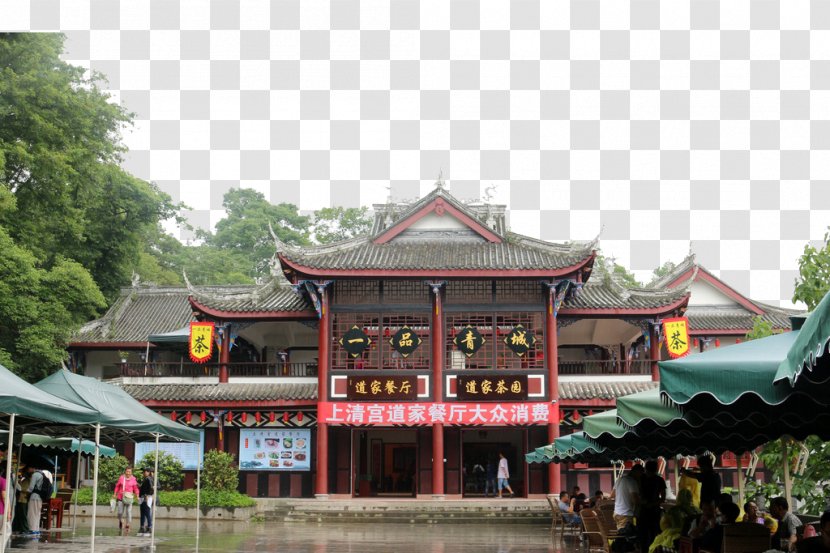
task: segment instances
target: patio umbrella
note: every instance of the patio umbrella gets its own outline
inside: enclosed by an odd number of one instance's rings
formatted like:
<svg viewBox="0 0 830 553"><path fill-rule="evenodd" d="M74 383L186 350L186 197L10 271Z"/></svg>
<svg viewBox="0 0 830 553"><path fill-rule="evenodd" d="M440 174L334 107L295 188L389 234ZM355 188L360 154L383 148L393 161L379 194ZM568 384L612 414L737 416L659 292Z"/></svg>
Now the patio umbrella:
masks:
<svg viewBox="0 0 830 553"><path fill-rule="evenodd" d="M22 444L25 446L60 450L68 452L77 452L89 455L94 455L95 451L95 442L88 440L81 440L77 438L65 437L54 437L35 434L24 434L22 438ZM113 448L99 444L100 451L100 455L104 457L114 457L117 451Z"/></svg>
<svg viewBox="0 0 830 553"><path fill-rule="evenodd" d="M778 383L786 382L795 389L801 376L807 381L806 385L815 384L826 384L830 374L827 370L830 357L830 315L830 293L827 293L814 311L804 320L798 336L787 353L786 358L782 360L777 369L774 381Z"/></svg>

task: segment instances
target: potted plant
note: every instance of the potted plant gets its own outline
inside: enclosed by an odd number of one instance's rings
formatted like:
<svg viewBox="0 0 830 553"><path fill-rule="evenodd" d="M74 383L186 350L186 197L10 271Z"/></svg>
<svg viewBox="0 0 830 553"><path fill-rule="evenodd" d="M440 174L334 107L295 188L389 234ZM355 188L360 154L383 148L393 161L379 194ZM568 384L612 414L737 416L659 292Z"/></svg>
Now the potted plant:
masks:
<svg viewBox="0 0 830 553"><path fill-rule="evenodd" d="M119 357L122 364L126 363L129 355L129 351L120 350L117 352Z"/></svg>

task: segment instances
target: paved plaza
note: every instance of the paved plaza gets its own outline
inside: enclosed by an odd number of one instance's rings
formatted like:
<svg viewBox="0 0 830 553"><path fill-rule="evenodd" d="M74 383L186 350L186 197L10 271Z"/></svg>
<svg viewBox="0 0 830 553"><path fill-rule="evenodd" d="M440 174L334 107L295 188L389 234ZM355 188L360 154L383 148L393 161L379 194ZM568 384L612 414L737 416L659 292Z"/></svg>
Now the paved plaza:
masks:
<svg viewBox="0 0 830 553"><path fill-rule="evenodd" d="M248 523L216 522L204 523L198 542L195 535L192 522L182 521L160 522L157 534L155 551L159 553L176 552L255 552L266 551L306 553L345 552L364 553L409 552L452 553L574 553L580 550L577 539L571 536L553 540L548 525L476 525L340 524L322 524ZM71 530L53 533L40 539L20 538L13 539L11 550L43 551L73 553L89 552L89 528L83 527L73 536ZM117 530L105 526L96 538L96 551L105 553L152 552L149 538L117 535Z"/></svg>

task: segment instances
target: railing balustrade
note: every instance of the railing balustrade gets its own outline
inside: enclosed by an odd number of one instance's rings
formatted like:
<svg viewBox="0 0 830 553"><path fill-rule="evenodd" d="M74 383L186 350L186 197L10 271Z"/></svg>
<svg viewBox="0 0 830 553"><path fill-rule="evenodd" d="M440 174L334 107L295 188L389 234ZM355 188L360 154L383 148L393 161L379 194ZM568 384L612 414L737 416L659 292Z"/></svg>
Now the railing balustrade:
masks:
<svg viewBox="0 0 830 553"><path fill-rule="evenodd" d="M132 362L121 364L121 375L127 377L189 377L218 376L220 364L216 363L199 364L190 362ZM317 363L231 362L227 364L229 376L234 377L281 377L285 376L300 377L315 377L317 373Z"/></svg>
<svg viewBox="0 0 830 553"><path fill-rule="evenodd" d="M651 361L647 360L633 360L626 362L618 363L612 360L579 360L575 361L559 361L559 375L612 375L616 374L633 375L646 375L651 374Z"/></svg>

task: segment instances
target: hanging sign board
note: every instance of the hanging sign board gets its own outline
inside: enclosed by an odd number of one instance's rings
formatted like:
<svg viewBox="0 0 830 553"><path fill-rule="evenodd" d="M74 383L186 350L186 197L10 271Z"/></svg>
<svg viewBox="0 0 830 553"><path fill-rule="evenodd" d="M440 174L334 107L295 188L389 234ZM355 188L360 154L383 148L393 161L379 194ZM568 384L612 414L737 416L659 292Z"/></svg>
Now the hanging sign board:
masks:
<svg viewBox="0 0 830 553"><path fill-rule="evenodd" d="M690 342L688 328L688 319L684 317L663 319L664 338L667 350L671 358L679 358L688 354L690 350Z"/></svg>
<svg viewBox="0 0 830 553"><path fill-rule="evenodd" d="M396 376L376 374L350 376L347 380L347 396L348 400L369 401L416 400L417 395L417 376Z"/></svg>
<svg viewBox="0 0 830 553"><path fill-rule="evenodd" d="M528 396L528 382L527 375L512 375L508 376L490 375L457 375L456 393L459 401L507 401L526 400Z"/></svg>
<svg viewBox="0 0 830 553"><path fill-rule="evenodd" d="M215 326L214 322L190 322L189 350L189 354L192 361L198 363L205 363L209 361L212 355Z"/></svg>

